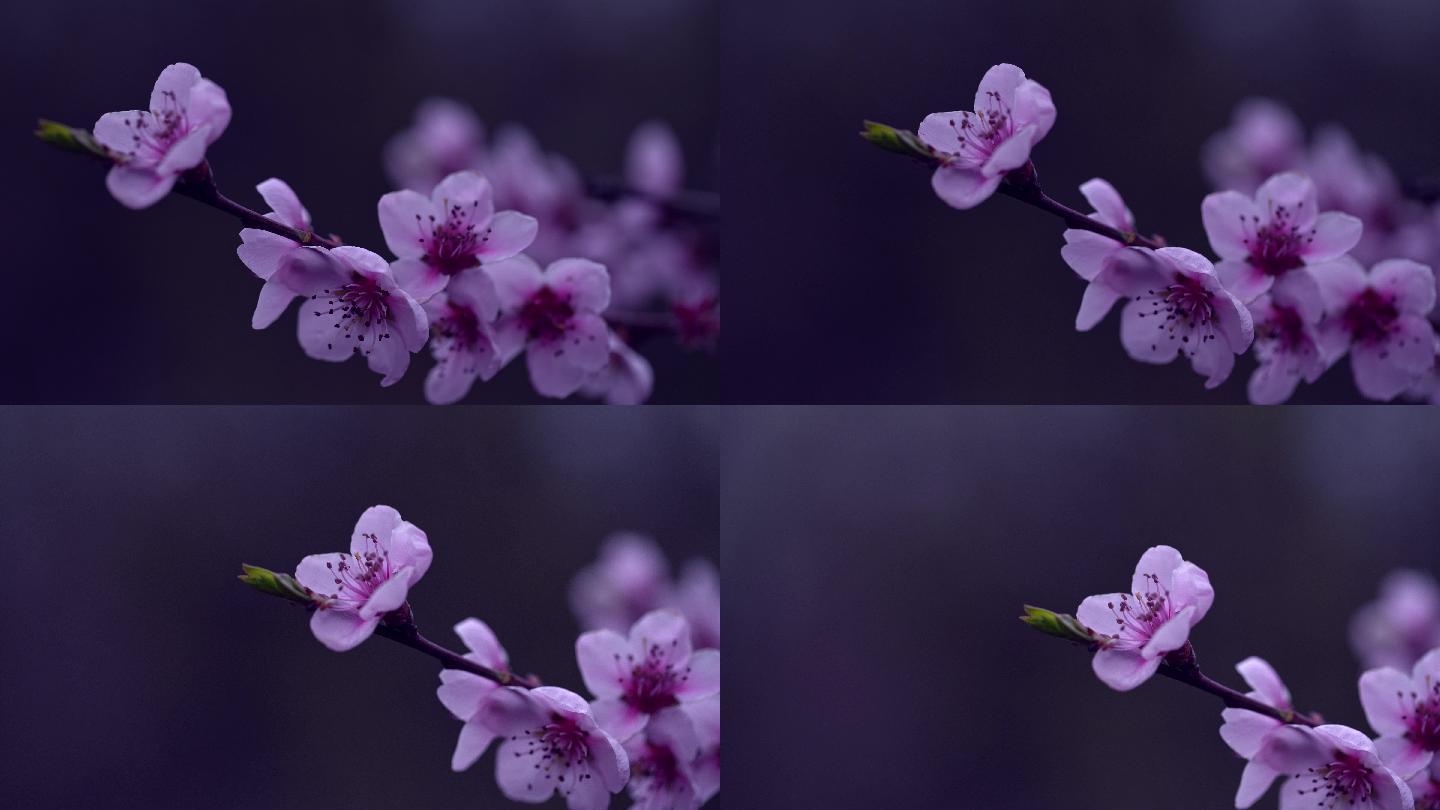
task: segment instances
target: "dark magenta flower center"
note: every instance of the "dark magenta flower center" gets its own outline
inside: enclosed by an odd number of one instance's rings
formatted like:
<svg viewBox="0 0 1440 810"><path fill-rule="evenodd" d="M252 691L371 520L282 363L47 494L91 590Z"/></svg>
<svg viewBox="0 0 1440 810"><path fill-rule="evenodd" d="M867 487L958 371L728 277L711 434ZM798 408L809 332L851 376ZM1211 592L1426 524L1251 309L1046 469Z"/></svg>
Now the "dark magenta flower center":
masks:
<svg viewBox="0 0 1440 810"><path fill-rule="evenodd" d="M673 751L669 748L652 745L647 742L644 753L635 763L635 769L638 777L649 780L651 789L661 791L670 791L687 778L681 770Z"/></svg>
<svg viewBox="0 0 1440 810"><path fill-rule="evenodd" d="M181 108L174 91L162 91L161 109L151 110L148 116L142 114L124 120L124 124L130 131L133 145L129 157L140 157L149 162L159 161L171 146L189 131L187 112Z"/></svg>
<svg viewBox="0 0 1440 810"><path fill-rule="evenodd" d="M422 232L421 242L425 249L424 262L444 275L453 275L478 264L477 254L481 245L488 236L488 228L482 233L473 220L474 213L478 209L479 201L472 201L468 207L457 204L450 204L442 221L431 215L428 222L420 222L420 214L415 216Z"/></svg>
<svg viewBox="0 0 1440 810"><path fill-rule="evenodd" d="M1407 728L1405 737L1427 751L1440 752L1440 682L1430 682L1428 692L1419 696L1411 695L1415 702L1410 712L1404 716Z"/></svg>
<svg viewBox="0 0 1440 810"><path fill-rule="evenodd" d="M373 278L352 272L350 282L333 289L326 289L310 298L317 307L312 311L315 317L332 318L337 338L356 341L354 350L368 355L380 341L392 338L389 329L391 314L388 300L391 293L385 289Z"/></svg>
<svg viewBox="0 0 1440 810"><path fill-rule="evenodd" d="M565 334L575 313L568 297L558 293L546 285L541 288L528 299L519 311L518 318L531 339L542 340L557 339Z"/></svg>
<svg viewBox="0 0 1440 810"><path fill-rule="evenodd" d="M1342 320L1345 327L1356 341L1364 343L1377 343L1386 339L1392 331L1399 314L1392 298L1384 295L1371 288L1367 288L1343 311Z"/></svg>
<svg viewBox="0 0 1440 810"><path fill-rule="evenodd" d="M1279 206L1272 211L1270 221L1261 226L1259 216L1254 216L1249 223L1245 223L1247 234L1242 240L1249 252L1249 263L1269 275L1278 277L1289 271L1303 266L1302 254L1315 238L1315 229L1302 230L1295 225L1289 209L1285 206Z"/></svg>
<svg viewBox="0 0 1440 810"><path fill-rule="evenodd" d="M1263 324L1258 324L1257 329L1260 337L1274 341L1286 352L1295 352L1303 349L1308 343L1304 321L1295 309L1280 305L1273 305L1271 315Z"/></svg>
<svg viewBox="0 0 1440 810"><path fill-rule="evenodd" d="M365 543L363 552L337 553L335 561L326 563L326 568L332 573L335 590L329 594L320 594L349 607L357 607L365 602L380 584L386 581L391 573L388 550L381 545L376 535L368 533L363 536Z"/></svg>
<svg viewBox="0 0 1440 810"><path fill-rule="evenodd" d="M1144 591L1132 594L1120 594L1119 602L1106 603L1115 618L1116 625L1112 634L1101 634L1108 638L1111 645L1123 648L1138 648L1144 646L1151 636L1173 616L1168 590L1162 587L1156 574L1143 574L1147 586ZM1091 628L1099 633L1099 628Z"/></svg>
<svg viewBox="0 0 1440 810"><path fill-rule="evenodd" d="M1294 778L1298 780L1308 780L1309 788L1297 787L1297 794L1313 796L1320 807L1334 807L1367 804L1375 792L1372 770L1351 754L1337 751L1334 760L1322 766L1310 768L1306 774L1296 774Z"/></svg>
<svg viewBox="0 0 1440 810"><path fill-rule="evenodd" d="M588 735L573 718L556 713L551 716L551 721L534 734L535 742L531 745L538 745L542 758L550 765L557 766L563 770L569 769L586 761L589 756L589 740ZM565 781L562 773L558 781Z"/></svg>

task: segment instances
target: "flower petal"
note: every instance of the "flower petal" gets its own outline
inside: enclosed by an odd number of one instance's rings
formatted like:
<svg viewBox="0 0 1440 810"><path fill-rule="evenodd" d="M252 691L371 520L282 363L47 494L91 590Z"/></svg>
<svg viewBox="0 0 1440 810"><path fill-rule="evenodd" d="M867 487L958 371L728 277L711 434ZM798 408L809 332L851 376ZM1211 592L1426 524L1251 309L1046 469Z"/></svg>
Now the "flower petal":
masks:
<svg viewBox="0 0 1440 810"><path fill-rule="evenodd" d="M515 310L526 302L544 283L544 276L535 261L525 254L520 254L509 259L484 264L483 271L489 275L494 285L501 309L507 312Z"/></svg>
<svg viewBox="0 0 1440 810"><path fill-rule="evenodd" d="M310 216L291 187L282 180L272 177L257 185L257 190L273 212L279 215L279 219L282 223L298 229L310 229Z"/></svg>
<svg viewBox="0 0 1440 810"><path fill-rule="evenodd" d="M106 179L107 188L115 199L129 208L139 210L153 205L168 194L176 181L176 176L172 174L161 174L149 169L122 165L116 165L109 170Z"/></svg>
<svg viewBox="0 0 1440 810"><path fill-rule="evenodd" d="M403 190L384 194L377 204L378 216L386 244L393 254L400 258L418 258L424 255L433 217L436 212L429 199L412 190Z"/></svg>
<svg viewBox="0 0 1440 810"><path fill-rule="evenodd" d="M578 637L576 644L577 662L587 689L598 698L617 698L624 692L624 683L629 674L625 666L627 661L633 660L630 644L626 638L611 630L603 629L584 633Z"/></svg>
<svg viewBox="0 0 1440 810"><path fill-rule="evenodd" d="M1402 312L1420 315L1428 314L1434 308L1436 300L1436 288L1434 276L1430 267L1408 259L1391 259L1377 263L1371 270L1369 279L1371 285L1378 291L1391 294L1398 309Z"/></svg>
<svg viewBox="0 0 1440 810"><path fill-rule="evenodd" d="M1411 681L1408 675L1394 668L1386 667L1370 670L1362 674L1358 683L1359 695L1368 723L1375 732L1383 736L1402 736L1407 730L1405 717L1410 706L1404 696L1412 691Z"/></svg>
<svg viewBox="0 0 1440 810"><path fill-rule="evenodd" d="M478 722L467 722L462 727L452 759L451 766L453 771L457 772L464 771L474 764L498 735Z"/></svg>
<svg viewBox="0 0 1440 810"><path fill-rule="evenodd" d="M1266 660L1252 655L1238 663L1235 668L1248 685L1259 695L1261 700L1271 706L1285 710L1291 710L1291 695L1275 670Z"/></svg>
<svg viewBox="0 0 1440 810"><path fill-rule="evenodd" d="M1141 654L1148 658L1160 658L1165 654L1181 648L1187 642L1190 629L1196 621L1197 608L1191 606L1183 609L1157 629L1142 649Z"/></svg>
<svg viewBox="0 0 1440 810"><path fill-rule="evenodd" d="M338 609L319 609L313 612L310 626L315 637L329 649L339 652L351 650L370 637L379 622L378 616L365 619L353 611Z"/></svg>
<svg viewBox="0 0 1440 810"><path fill-rule="evenodd" d="M501 211L492 218L480 245L477 255L482 261L496 261L512 257L528 248L533 243L538 232L538 221L533 217L514 211Z"/></svg>
<svg viewBox="0 0 1440 810"><path fill-rule="evenodd" d="M1306 230L1315 223L1318 214L1315 185L1309 177L1295 172L1283 172L1270 177L1256 191L1255 202L1263 220L1272 222L1283 209L1288 218L1289 223L1297 229Z"/></svg>
<svg viewBox="0 0 1440 810"><path fill-rule="evenodd" d="M1204 229L1214 251L1223 259L1243 260L1249 256L1250 251L1246 241L1259 217L1259 211L1252 199L1236 191L1223 191L1207 195L1202 202L1202 218Z"/></svg>
<svg viewBox="0 0 1440 810"><path fill-rule="evenodd" d="M1133 232L1135 228L1133 216L1117 190L1108 181L1097 177L1086 182L1079 187L1082 194L1094 209L1100 220L1117 229Z"/></svg>
<svg viewBox="0 0 1440 810"><path fill-rule="evenodd" d="M568 297L571 304L576 310L587 310L593 312L601 312L608 306L610 298L609 276L604 266L588 259L567 258L555 261L548 266L544 274L546 285Z"/></svg>
<svg viewBox="0 0 1440 810"><path fill-rule="evenodd" d="M1098 678L1108 686L1117 691L1128 691L1135 688L1153 676L1162 661L1158 658L1146 659L1136 651L1102 649L1097 651L1092 660L1092 667Z"/></svg>
<svg viewBox="0 0 1440 810"><path fill-rule="evenodd" d="M1349 214L1332 211L1321 213L1315 221L1313 238L1305 248L1303 255L1307 262L1318 262L1331 260L1347 253L1358 244L1363 233L1363 225L1361 220Z"/></svg>
<svg viewBox="0 0 1440 810"><path fill-rule="evenodd" d="M455 625L454 632L465 644L469 651L466 656L492 669L500 670L508 668L508 656L492 629L484 622L476 618L468 618Z"/></svg>
<svg viewBox="0 0 1440 810"><path fill-rule="evenodd" d="M940 166L932 176L932 188L942 201L955 208L963 210L975 207L993 195L1002 179L999 175L988 177L977 170L948 166Z"/></svg>
<svg viewBox="0 0 1440 810"><path fill-rule="evenodd" d="M252 329L263 329L273 324L283 313L296 296L294 292L275 280L268 280L262 286L252 318Z"/></svg>

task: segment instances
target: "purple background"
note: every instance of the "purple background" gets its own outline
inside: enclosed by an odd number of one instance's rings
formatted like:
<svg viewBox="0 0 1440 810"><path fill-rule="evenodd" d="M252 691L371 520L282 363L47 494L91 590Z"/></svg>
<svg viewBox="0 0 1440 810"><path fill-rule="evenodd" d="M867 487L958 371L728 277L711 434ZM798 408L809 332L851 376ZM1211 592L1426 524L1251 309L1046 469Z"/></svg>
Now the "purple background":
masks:
<svg viewBox="0 0 1440 810"><path fill-rule="evenodd" d="M692 186L713 190L718 71L716 5L710 0L628 0L618 5L566 0L460 2L456 0L358 0L354 2L5 3L0 26L12 33L0 55L0 104L7 112L0 143L6 159L7 317L0 321L0 342L11 348L4 389L11 402L420 403L430 352L422 351L395 390L384 390L360 361L333 364L307 359L295 341L293 312L263 333L248 326L260 284L236 258L239 224L189 200L173 197L144 212L129 212L107 194L100 165L44 147L29 135L38 116L89 128L102 113L142 106L162 67L189 60L226 89L235 112L231 126L209 152L221 189L242 203L262 206L254 184L277 175L293 186L323 231L337 231L350 243L385 252L374 205L389 188L380 157L386 139L409 124L416 104L428 95L447 94L472 104L489 126L517 120L586 173L616 175L632 127L651 118L666 118L682 137ZM644 349L656 367L655 401L707 402L719 399L719 361L714 355L686 353L664 341ZM472 391L470 402L536 401L522 363Z"/></svg>
<svg viewBox="0 0 1440 810"><path fill-rule="evenodd" d="M1332 721L1365 727L1346 630L1352 611L1374 597L1381 577L1395 566L1425 566L1440 576L1434 470L1440 454L1440 424L1420 410L1358 408L1275 412L1252 409L1018 408L752 409L727 424L722 537L726 594L729 638L726 667L727 800L740 807L1231 808L1242 765L1217 736L1221 704L1207 695L1161 678L1121 695L1094 678L1086 652L1027 629L1016 620L1024 602L1071 613L1085 596L1124 589L1144 548L1168 542L1209 572L1218 594L1213 609L1192 634L1202 668L1221 682L1242 686L1232 664L1255 653L1275 664L1300 706L1320 710Z"/></svg>
<svg viewBox="0 0 1440 810"><path fill-rule="evenodd" d="M1243 402L1251 360L1242 359L1228 384L1208 394L1186 363L1157 368L1129 361L1118 341L1118 314L1083 336L1072 328L1084 285L1060 259L1061 223L1005 197L960 213L933 196L927 169L856 138L862 118L914 129L927 113L968 107L986 68L1011 61L1052 90L1058 110L1056 127L1034 153L1041 181L1053 196L1080 207L1079 184L1098 174L1116 184L1146 231L1162 233L1174 244L1208 252L1198 210L1207 187L1199 168L1199 148L1247 95L1271 95L1293 106L1310 128L1332 119L1350 129L1362 147L1385 156L1400 174L1440 175L1440 108L1426 100L1440 97L1440 5L1426 0L1149 0L1026 0L919 0L894 6L868 0L776 0L727 5L723 53L724 191L734 203L726 219L726 261L734 271L727 291L726 396L731 402L1018 402L1022 403ZM1302 402L1357 402L1348 368L1337 368L1295 398Z"/></svg>
<svg viewBox="0 0 1440 810"><path fill-rule="evenodd" d="M178 408L0 409L0 522L6 583L0 594L5 627L0 656L0 803L8 807L441 808L514 807L494 787L492 752L462 775L448 769L460 725L434 698L440 666L425 656L378 637L345 654L332 653L313 639L305 612L236 583L242 561L290 571L304 554L345 549L356 518L372 503L389 503L428 533L436 561L410 598L424 634L451 649L464 649L449 628L469 615L492 625L516 668L583 692L572 648L578 629L566 602L570 577L595 558L602 538L618 529L651 533L676 565L695 555L718 561L718 421L711 412L670 410L440 409L416 408Z"/></svg>

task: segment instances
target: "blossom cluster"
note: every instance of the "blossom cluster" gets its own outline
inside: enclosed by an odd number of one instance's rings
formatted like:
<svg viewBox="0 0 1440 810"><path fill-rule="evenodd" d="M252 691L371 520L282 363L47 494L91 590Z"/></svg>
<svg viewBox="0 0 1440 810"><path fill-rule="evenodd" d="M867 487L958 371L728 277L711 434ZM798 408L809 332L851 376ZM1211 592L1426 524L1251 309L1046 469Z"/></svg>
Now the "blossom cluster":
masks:
<svg viewBox="0 0 1440 810"><path fill-rule="evenodd" d="M456 668L442 669L437 695L444 708L463 723L450 764L455 771L467 770L495 743L495 777L501 792L515 801L537 803L559 795L572 810L599 810L608 806L612 795L627 790L633 807L648 810L695 810L716 794L720 785L720 654L718 648L719 592L690 588L689 605L694 614L714 619L714 646L704 642L680 609L649 609L621 632L610 629L587 630L575 642L576 659L591 700L567 689L515 681L507 653L490 626L478 618L463 619L453 629L467 649L462 657L492 677ZM426 533L383 504L366 510L355 526L348 551L306 556L293 576L312 601L311 631L322 644L338 652L355 648L384 625L413 628L407 595L430 567L432 556ZM580 576L578 591L625 593L635 584L630 567L607 565L603 562ZM607 546L605 560L617 553L614 541Z"/></svg>
<svg viewBox="0 0 1440 810"><path fill-rule="evenodd" d="M263 216L284 228L248 227L240 231L239 259L263 282L251 324L257 330L273 325L298 298L297 340L308 357L335 362L361 355L386 387L402 379L413 355L428 346L435 362L425 381L425 395L432 404L456 403L523 353L534 390L547 397L589 396L617 405L646 401L654 385L651 364L629 345L647 330L673 333L686 345L712 345L718 331L718 290L714 270L714 234L694 224L673 222L668 204L682 192L683 160L677 140L661 123L644 124L632 137L624 195L610 204L591 199L578 173L564 160L542 153L525 132L513 129L484 149L477 120L453 102L431 101L423 105L415 127L396 137L386 149L386 164L404 188L379 199L378 218L391 259L364 248L316 237L310 214L288 183L272 177L256 187L271 210ZM211 182L205 152L225 130L231 112L225 92L190 65L177 62L161 72L147 110L105 114L92 133L113 164L106 183L117 200L132 208L150 207L180 183ZM664 307L650 312L617 313L611 302L624 307Z"/></svg>
<svg viewBox="0 0 1440 810"><path fill-rule="evenodd" d="M1360 675L1358 688L1361 705L1375 738L1348 726L1322 723L1297 711L1290 693L1274 668L1261 657L1249 657L1235 666L1251 691L1222 711L1221 739L1245 762L1235 800L1237 809L1251 807L1280 779L1280 806L1368 807L1383 810L1440 808L1440 645L1418 653L1420 646L1440 642L1440 591L1433 580L1413 572L1401 572L1386 582L1380 600L1358 612L1351 634L1359 654L1368 662L1384 661ZM1105 684L1120 691L1133 689L1166 667L1179 681L1198 676L1189 635L1213 604L1215 593L1207 573L1170 546L1148 548L1137 565L1128 592L1090 596L1082 602L1074 615L1094 643L1093 671Z"/></svg>
<svg viewBox="0 0 1440 810"><path fill-rule="evenodd" d="M1122 300L1120 340L1129 357L1145 363L1166 364L1183 355L1212 389L1230 377L1237 357L1253 348L1258 363L1248 382L1248 398L1259 405L1289 400L1301 380L1311 382L1348 355L1356 386L1369 399L1387 401L1403 394L1434 398L1440 387L1435 367L1440 345L1428 316L1435 310L1435 281L1430 264L1440 250L1440 220L1436 211L1405 201L1384 165L1359 153L1341 132L1328 131L1306 155L1297 128L1272 106L1244 106L1234 129L1214 138L1206 147L1206 164L1221 189L1201 201L1201 218L1214 258L1139 235L1133 214L1113 184L1096 177L1079 188L1093 210L1088 216L1072 211L1060 256L1087 284L1075 322L1079 331L1091 330ZM929 114L916 130L917 137L937 165L931 181L937 195L954 208L971 209L1005 187L1023 200L1064 208L1040 193L1030 154L1056 123L1056 108L1049 91L1011 64L993 66L980 82L972 110Z"/></svg>

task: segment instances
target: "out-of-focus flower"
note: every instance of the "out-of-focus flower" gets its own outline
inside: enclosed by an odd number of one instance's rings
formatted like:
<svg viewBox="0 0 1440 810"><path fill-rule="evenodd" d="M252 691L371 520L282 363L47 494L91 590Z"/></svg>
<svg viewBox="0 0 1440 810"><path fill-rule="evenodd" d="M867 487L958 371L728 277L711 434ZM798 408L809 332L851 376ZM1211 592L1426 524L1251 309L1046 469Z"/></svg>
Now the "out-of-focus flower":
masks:
<svg viewBox="0 0 1440 810"><path fill-rule="evenodd" d="M487 382L500 370L502 362L494 342L493 328L500 309L493 283L483 268L474 267L454 275L443 292L438 293L424 305L431 325L430 348L436 363L426 378L425 396L433 404L451 404L465 397L477 377Z"/></svg>
<svg viewBox="0 0 1440 810"><path fill-rule="evenodd" d="M1394 259L1377 263L1368 273L1355 260L1345 257L1309 268L1320 288L1328 317L1320 324L1320 346L1328 362L1333 364L1348 351L1356 385L1363 395L1374 400L1391 400L1411 386L1434 365L1436 335L1426 316L1434 307L1436 298L1434 275L1429 267L1410 260Z"/></svg>
<svg viewBox="0 0 1440 810"><path fill-rule="evenodd" d="M1234 366L1234 356L1248 350L1255 333L1250 313L1237 297L1225 288L1211 263L1198 253L1182 248L1167 247L1156 250L1131 247L1110 258L1091 284L1106 287L1129 299L1122 311L1120 335L1122 344L1133 360L1164 365L1180 355L1188 357L1193 369L1206 377L1206 388L1213 388L1227 379Z"/></svg>
<svg viewBox="0 0 1440 810"><path fill-rule="evenodd" d="M1123 243L1084 229L1067 229L1063 234L1066 243L1061 249L1062 258L1081 278L1088 282L1076 320L1076 330L1088 331L1101 321L1121 296L1121 292L1103 283L1096 283L1096 279L1107 264L1127 247ZM1094 209L1090 217L1123 232L1134 233L1136 228L1133 216L1116 189L1102 178L1093 178L1080 186L1081 193Z"/></svg>
<svg viewBox="0 0 1440 810"><path fill-rule="evenodd" d="M1280 807L1289 809L1307 806L1362 807L1378 810L1411 810L1414 806L1412 795L1404 780L1381 761L1371 740L1355 729L1338 725L1323 725L1316 728L1288 725L1269 733L1259 751L1247 762L1236 797L1236 808L1251 807L1279 777L1287 777L1280 790Z"/></svg>
<svg viewBox="0 0 1440 810"><path fill-rule="evenodd" d="M1253 199L1235 191L1222 191L1207 196L1202 203L1202 218L1211 246L1223 260L1215 268L1226 288L1246 303L1267 291L1276 279L1304 266L1334 259L1348 252L1360 239L1364 227L1357 217L1336 211L1318 212L1315 185L1308 177L1294 173L1281 173L1270 178L1260 186Z"/></svg>
<svg viewBox="0 0 1440 810"><path fill-rule="evenodd" d="M384 259L372 252L358 247L343 246L327 251L314 246L303 251L304 261L292 260L285 264L271 280L279 280L292 292L309 298L301 306L298 324L298 340L309 357L338 363L357 353L365 357L371 370L383 375L381 386L395 384L408 368L411 353L421 350L427 339L428 319L420 304L396 284Z"/></svg>
<svg viewBox="0 0 1440 810"><path fill-rule="evenodd" d="M426 195L446 176L464 170L481 168L484 128L475 113L463 104L447 98L431 98L422 102L416 112L413 126L393 137L386 145L384 155L387 172L397 187L407 188Z"/></svg>
<svg viewBox="0 0 1440 810"><path fill-rule="evenodd" d="M1440 749L1440 647L1428 652L1417 661L1409 674L1391 667L1372 669L1364 673L1359 680L1360 697L1368 722L1380 736L1374 745L1385 763L1402 777L1407 779L1428 768Z"/></svg>
<svg viewBox="0 0 1440 810"><path fill-rule="evenodd" d="M546 686L528 690L512 687L499 688L482 700L479 711L481 723L502 739L496 758L496 780L503 793L512 800L534 803L544 802L557 792L565 798L569 810L601 810L609 805L610 795L623 789L629 777L629 761L623 746L598 725L583 697L562 688Z"/></svg>
<svg viewBox="0 0 1440 810"><path fill-rule="evenodd" d="M939 156L942 162L933 175L932 184L937 195L953 208L966 209L976 206L993 195L1006 173L1026 165L1034 146L1048 134L1055 120L1056 110L1048 90L1026 76L1020 68L1007 63L991 67L979 83L973 110L929 114L917 129L918 137Z"/></svg>
<svg viewBox="0 0 1440 810"><path fill-rule="evenodd" d="M652 392L654 377L652 367L644 357L632 349L611 331L609 338L609 360L601 369L585 381L579 389L581 393L613 405L636 405L645 402Z"/></svg>
<svg viewBox="0 0 1440 810"><path fill-rule="evenodd" d="M650 121L639 126L632 134L627 146L625 165L625 178L629 187L657 200L670 199L682 189L684 181L684 158L678 139L668 125L659 121Z"/></svg>
<svg viewBox="0 0 1440 810"><path fill-rule="evenodd" d="M1134 572L1130 593L1111 593L1087 597L1078 608L1075 617L1098 637L1100 644L1092 662L1096 676L1113 689L1126 692L1146 681L1156 672L1166 655L1185 646L1192 628L1202 620L1213 602L1214 593L1206 572L1183 558L1175 548L1161 545L1149 548L1142 556Z"/></svg>
<svg viewBox="0 0 1440 810"><path fill-rule="evenodd" d="M675 606L682 611L690 624L692 640L697 648L720 648L721 598L721 587L719 573L714 564L705 559L694 559L685 564L678 582L675 597Z"/></svg>
<svg viewBox="0 0 1440 810"><path fill-rule="evenodd" d="M1297 168L1304 159L1304 133L1299 121L1289 109L1269 99L1254 98L1246 100L1236 107L1231 126L1211 137L1202 149L1202 163L1207 175L1216 188L1252 194L1265 179L1276 173Z"/></svg>
<svg viewBox="0 0 1440 810"><path fill-rule="evenodd" d="M474 170L450 174L435 187L429 198L409 189L385 194L378 203L379 218L387 245L398 258L392 269L398 284L422 303L444 288L449 278L468 269L515 256L531 244L536 237L537 223L533 217L514 211L496 211L489 181Z"/></svg>
<svg viewBox="0 0 1440 810"><path fill-rule="evenodd" d="M1228 708L1222 711L1223 724L1219 732L1226 744L1238 755L1248 760L1254 757L1260 750L1267 735L1283 725L1279 720L1259 713L1237 708ZM1236 669L1252 690L1246 696L1283 711L1293 711L1290 694L1273 667L1263 659L1251 656L1236 665Z"/></svg>
<svg viewBox="0 0 1440 810"><path fill-rule="evenodd" d="M625 632L643 615L670 603L672 595L669 566L658 545L648 537L629 532L613 534L602 543L598 561L579 572L572 581L569 592L571 608L585 630L604 629Z"/></svg>
<svg viewBox="0 0 1440 810"><path fill-rule="evenodd" d="M1301 379L1312 384L1329 367L1318 345L1318 326L1325 312L1317 283L1307 271L1288 273L1276 282L1272 288L1248 305L1255 327L1254 349L1259 363L1248 382L1249 400L1255 404L1279 404L1289 399Z"/></svg>
<svg viewBox="0 0 1440 810"><path fill-rule="evenodd" d="M498 735L481 721L480 708L484 700L500 687L496 682L462 670L443 669L440 674L441 685L437 689L437 695L441 703L458 719L464 722L452 759L451 768L457 772L468 769L482 754ZM499 673L508 672L508 656L489 626L479 619L467 618L456 625L454 629L468 649L464 657Z"/></svg>
<svg viewBox="0 0 1440 810"><path fill-rule="evenodd" d="M318 603L312 615L311 628L316 638L332 650L347 651L369 638L386 613L400 609L406 602L409 588L421 579L431 565L432 553L425 532L403 519L393 507L379 505L367 509L358 520L352 535L349 552L310 555L302 559L295 572L295 580L315 594Z"/></svg>
<svg viewBox="0 0 1440 810"><path fill-rule="evenodd" d="M202 78L198 69L187 63L174 63L164 69L154 85L148 109L107 113L96 122L92 135L117 159L107 176L107 187L118 201L133 209L147 208L169 193L180 174L202 164L208 146L220 137L230 122L231 109L224 91L212 81Z"/></svg>
<svg viewBox="0 0 1440 810"><path fill-rule="evenodd" d="M1387 667L1408 670L1429 650L1440 646L1440 585L1432 576L1418 571L1401 569L1392 572L1382 581L1378 598L1357 611L1350 623L1351 647L1366 668Z"/></svg>
<svg viewBox="0 0 1440 810"><path fill-rule="evenodd" d="M573 165L561 156L545 152L528 130L516 125L501 127L481 162L481 169L493 184L496 206L523 212L539 220L539 233L528 251L540 261L550 262L568 255L577 255L570 240L581 223L582 212L587 206L585 183Z"/></svg>
<svg viewBox="0 0 1440 810"><path fill-rule="evenodd" d="M1440 810L1440 759L1433 761L1430 768L1419 773L1407 782L1414 796L1416 810Z"/></svg>
<svg viewBox="0 0 1440 810"><path fill-rule="evenodd" d="M656 713L642 734L637 734L625 743L631 766L629 793L634 802L630 810L694 810L702 804L692 770L700 754L700 743L693 723L683 710L671 707Z"/></svg>
<svg viewBox="0 0 1440 810"><path fill-rule="evenodd" d="M609 278L604 267L590 260L574 258L557 260L543 270L524 254L489 265L486 269L495 284L501 312L495 328L495 342L505 363L524 350L533 386L544 396L564 397L573 393L590 377L603 368L609 360L609 329L600 314L609 305Z"/></svg>
<svg viewBox="0 0 1440 810"><path fill-rule="evenodd" d="M720 690L720 658L718 649L693 650L688 623L680 612L664 609L647 613L630 629L628 637L607 629L585 632L576 641L576 654L582 676L587 687L597 699L591 704L596 720L610 734L623 741L643 730L651 717L660 710L712 696Z"/></svg>

